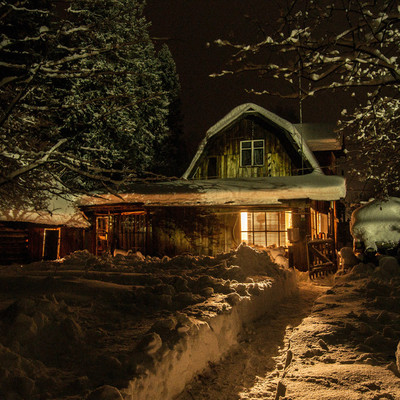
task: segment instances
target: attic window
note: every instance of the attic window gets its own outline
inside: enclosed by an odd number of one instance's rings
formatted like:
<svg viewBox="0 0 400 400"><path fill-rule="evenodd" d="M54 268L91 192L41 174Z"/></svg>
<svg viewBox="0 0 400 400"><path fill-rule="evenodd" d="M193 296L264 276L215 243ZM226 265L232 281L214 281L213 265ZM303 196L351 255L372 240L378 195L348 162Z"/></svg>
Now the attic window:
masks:
<svg viewBox="0 0 400 400"><path fill-rule="evenodd" d="M245 141L240 141L240 167L253 166L260 166L264 165L264 140L249 140Z"/></svg>

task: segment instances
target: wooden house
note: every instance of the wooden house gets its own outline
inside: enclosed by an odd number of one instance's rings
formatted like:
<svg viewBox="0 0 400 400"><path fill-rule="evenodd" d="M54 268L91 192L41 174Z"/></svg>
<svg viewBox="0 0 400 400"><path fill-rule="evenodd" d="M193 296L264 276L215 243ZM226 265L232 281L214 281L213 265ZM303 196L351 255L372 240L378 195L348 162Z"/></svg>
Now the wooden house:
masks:
<svg viewBox="0 0 400 400"><path fill-rule="evenodd" d="M39 211L19 209L5 210L0 211L0 265L16 263L22 264L42 260L55 260L63 257L77 250L81 250L87 247L86 236L90 224L84 218L81 212L68 202L60 198L52 198L48 211Z"/></svg>
<svg viewBox="0 0 400 400"><path fill-rule="evenodd" d="M135 185L130 192L117 195L107 194L100 197L83 197L80 202L80 207L93 225L91 251L97 254L118 249L137 251L152 255L172 255L185 253L214 255L235 248L242 242L258 247L281 246L288 249L291 264L303 270L309 261L305 249L309 238L321 240L330 238L332 243L337 242L337 219L335 202L346 195L344 178L335 175L334 160L341 148L333 133L321 135L320 141L316 131L306 126L302 135L294 125L265 109L254 104L247 103L237 107L209 129L190 165L180 180ZM324 162L323 169L310 147L318 148L318 158Z"/></svg>

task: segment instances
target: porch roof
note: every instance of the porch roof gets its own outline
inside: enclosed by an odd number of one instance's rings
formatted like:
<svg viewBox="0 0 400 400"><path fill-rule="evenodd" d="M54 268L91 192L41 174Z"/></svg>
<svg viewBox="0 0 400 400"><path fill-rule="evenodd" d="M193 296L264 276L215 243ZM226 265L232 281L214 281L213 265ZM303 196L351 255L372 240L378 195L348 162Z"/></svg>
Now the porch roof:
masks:
<svg viewBox="0 0 400 400"><path fill-rule="evenodd" d="M130 193L92 195L84 196L78 201L78 205L82 207L89 206L126 203L147 206L213 206L232 205L247 206L270 205L278 205L287 200L303 199L318 200L337 200L345 196L346 191L344 178L337 176L328 176L318 172L314 172L306 175L298 176L228 179L192 180L183 179L167 182L135 184Z"/></svg>

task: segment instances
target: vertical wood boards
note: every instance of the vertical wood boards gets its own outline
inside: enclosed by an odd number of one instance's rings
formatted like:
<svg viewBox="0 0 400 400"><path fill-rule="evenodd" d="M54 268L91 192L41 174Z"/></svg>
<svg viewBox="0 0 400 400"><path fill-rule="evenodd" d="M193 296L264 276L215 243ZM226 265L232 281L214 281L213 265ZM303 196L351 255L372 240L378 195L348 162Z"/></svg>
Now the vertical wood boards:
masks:
<svg viewBox="0 0 400 400"><path fill-rule="evenodd" d="M226 131L210 139L199 161L197 169L191 178L196 179L209 179L208 166L211 159L216 161L217 178L246 178L276 176L285 176L292 175L295 168L292 161L282 143L275 132L262 126L253 119L244 118ZM244 140L261 140L265 140L264 165L260 166L252 166L240 167L240 142Z"/></svg>

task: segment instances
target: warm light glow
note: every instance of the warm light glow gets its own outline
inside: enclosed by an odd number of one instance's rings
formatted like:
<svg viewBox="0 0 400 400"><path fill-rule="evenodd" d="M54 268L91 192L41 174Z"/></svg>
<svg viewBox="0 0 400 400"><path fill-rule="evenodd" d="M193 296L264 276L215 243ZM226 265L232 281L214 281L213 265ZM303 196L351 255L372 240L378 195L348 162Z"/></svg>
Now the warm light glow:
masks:
<svg viewBox="0 0 400 400"><path fill-rule="evenodd" d="M293 227L292 222L292 213L291 211L287 211L286 213L285 211L285 230L286 230Z"/></svg>
<svg viewBox="0 0 400 400"><path fill-rule="evenodd" d="M318 226L318 233L321 233L322 231L322 224L321 213L317 212Z"/></svg>
<svg viewBox="0 0 400 400"><path fill-rule="evenodd" d="M287 246L289 241L288 232L287 230L292 228L293 227L292 220L292 212L290 211L286 211L285 214L285 241L284 246Z"/></svg>
<svg viewBox="0 0 400 400"><path fill-rule="evenodd" d="M246 212L241 212L241 241L244 242L248 242L248 213Z"/></svg>

